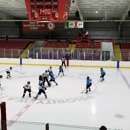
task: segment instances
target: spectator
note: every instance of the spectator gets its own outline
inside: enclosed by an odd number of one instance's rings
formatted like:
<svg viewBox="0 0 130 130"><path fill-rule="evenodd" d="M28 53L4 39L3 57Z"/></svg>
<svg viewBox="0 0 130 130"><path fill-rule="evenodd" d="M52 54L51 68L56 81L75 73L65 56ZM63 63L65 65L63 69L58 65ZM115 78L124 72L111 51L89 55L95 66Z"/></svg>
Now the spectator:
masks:
<svg viewBox="0 0 130 130"><path fill-rule="evenodd" d="M88 34L89 34L87 30L85 33L85 38L88 38Z"/></svg>
<svg viewBox="0 0 130 130"><path fill-rule="evenodd" d="M99 130L106 130L108 129L104 126L101 126Z"/></svg>
<svg viewBox="0 0 130 130"><path fill-rule="evenodd" d="M83 39L84 38L88 38L88 31L84 28L81 30L82 34Z"/></svg>
<svg viewBox="0 0 130 130"><path fill-rule="evenodd" d="M47 41L49 37L49 34L46 34L45 37L46 42Z"/></svg>
<svg viewBox="0 0 130 130"><path fill-rule="evenodd" d="M91 44L94 45L94 40L91 40Z"/></svg>
<svg viewBox="0 0 130 130"><path fill-rule="evenodd" d="M86 29L84 28L82 29L82 33L86 34L84 33L86 33Z"/></svg>
<svg viewBox="0 0 130 130"><path fill-rule="evenodd" d="M78 37L80 37L81 39L82 35L82 32L80 31L78 35Z"/></svg>

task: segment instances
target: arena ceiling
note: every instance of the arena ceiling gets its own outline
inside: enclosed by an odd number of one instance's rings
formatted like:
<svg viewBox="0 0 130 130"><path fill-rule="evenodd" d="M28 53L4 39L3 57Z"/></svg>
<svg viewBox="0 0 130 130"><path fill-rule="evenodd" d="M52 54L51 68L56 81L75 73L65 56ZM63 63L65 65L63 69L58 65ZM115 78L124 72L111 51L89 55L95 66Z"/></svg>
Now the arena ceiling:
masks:
<svg viewBox="0 0 130 130"><path fill-rule="evenodd" d="M71 5L69 16L69 19L72 20L119 20L124 21L122 20L128 19L128 12L130 8L130 0L72 0ZM0 18L4 20L11 20L15 19L20 20L24 20L28 19L27 14L26 8L24 0L0 0ZM78 19L75 15L75 12L78 11L79 11L80 16Z"/></svg>

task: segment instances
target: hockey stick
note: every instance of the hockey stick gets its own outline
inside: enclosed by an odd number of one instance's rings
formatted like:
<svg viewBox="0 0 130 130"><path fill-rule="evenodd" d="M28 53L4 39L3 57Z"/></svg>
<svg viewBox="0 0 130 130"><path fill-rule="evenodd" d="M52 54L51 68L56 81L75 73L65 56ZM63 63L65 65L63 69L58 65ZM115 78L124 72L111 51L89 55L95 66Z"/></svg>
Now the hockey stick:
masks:
<svg viewBox="0 0 130 130"><path fill-rule="evenodd" d="M3 89L0 84L0 89L3 90Z"/></svg>
<svg viewBox="0 0 130 130"><path fill-rule="evenodd" d="M32 91L33 94L38 94L36 93Z"/></svg>
<svg viewBox="0 0 130 130"><path fill-rule="evenodd" d="M86 88L81 92L82 94L86 89Z"/></svg>

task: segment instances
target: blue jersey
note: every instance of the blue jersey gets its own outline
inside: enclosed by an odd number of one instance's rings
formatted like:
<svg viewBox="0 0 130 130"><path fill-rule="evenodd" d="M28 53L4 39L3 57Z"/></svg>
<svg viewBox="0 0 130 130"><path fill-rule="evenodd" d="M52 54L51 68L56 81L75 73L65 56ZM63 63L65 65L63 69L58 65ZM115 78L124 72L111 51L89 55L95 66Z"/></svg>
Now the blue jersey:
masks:
<svg viewBox="0 0 130 130"><path fill-rule="evenodd" d="M40 85L39 88L40 91L41 89L44 90L46 89L44 85Z"/></svg>
<svg viewBox="0 0 130 130"><path fill-rule="evenodd" d="M101 70L101 75L105 75L106 74L104 70Z"/></svg>
<svg viewBox="0 0 130 130"><path fill-rule="evenodd" d="M86 83L88 86L91 82L92 84L92 79L88 79L87 81L86 79Z"/></svg>
<svg viewBox="0 0 130 130"><path fill-rule="evenodd" d="M50 76L52 80L55 80L55 78L53 74L51 72Z"/></svg>
<svg viewBox="0 0 130 130"><path fill-rule="evenodd" d="M59 71L63 71L63 68L61 67L59 67Z"/></svg>

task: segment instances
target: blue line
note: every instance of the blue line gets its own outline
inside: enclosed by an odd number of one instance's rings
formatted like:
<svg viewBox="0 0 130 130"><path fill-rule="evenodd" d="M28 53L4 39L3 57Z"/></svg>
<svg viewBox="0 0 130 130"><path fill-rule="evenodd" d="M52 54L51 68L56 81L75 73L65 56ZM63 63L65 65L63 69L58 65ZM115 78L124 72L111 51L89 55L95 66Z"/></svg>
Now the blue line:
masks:
<svg viewBox="0 0 130 130"><path fill-rule="evenodd" d="M128 81L124 75L121 71L120 69L119 71L123 79L127 85L130 90L130 85Z"/></svg>
<svg viewBox="0 0 130 130"><path fill-rule="evenodd" d="M8 69L0 71L0 73L4 72ZM19 65L17 66L12 67L12 69L18 67L19 67Z"/></svg>

